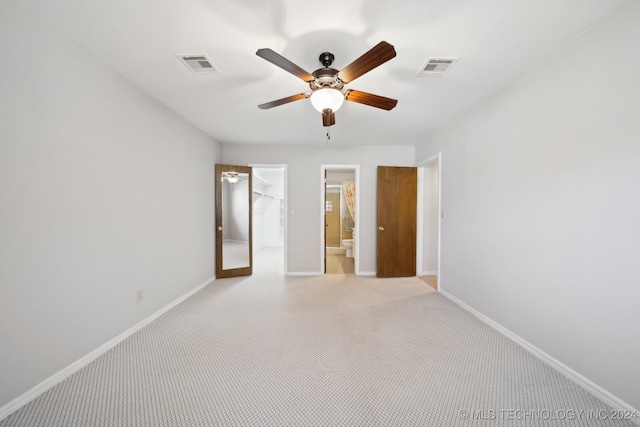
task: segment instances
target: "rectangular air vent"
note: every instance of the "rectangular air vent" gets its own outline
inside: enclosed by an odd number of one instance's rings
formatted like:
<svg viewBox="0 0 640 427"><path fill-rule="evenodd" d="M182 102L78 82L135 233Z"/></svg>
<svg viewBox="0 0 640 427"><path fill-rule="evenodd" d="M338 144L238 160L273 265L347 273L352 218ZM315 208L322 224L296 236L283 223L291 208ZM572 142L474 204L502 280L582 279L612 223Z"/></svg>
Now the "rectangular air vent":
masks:
<svg viewBox="0 0 640 427"><path fill-rule="evenodd" d="M200 74L220 74L220 72L209 58L204 54L192 54L188 55L176 55L192 72Z"/></svg>
<svg viewBox="0 0 640 427"><path fill-rule="evenodd" d="M451 57L447 58L428 58L425 64L422 68L418 75L418 76L423 77L440 77L445 75L452 67L459 58L455 57Z"/></svg>

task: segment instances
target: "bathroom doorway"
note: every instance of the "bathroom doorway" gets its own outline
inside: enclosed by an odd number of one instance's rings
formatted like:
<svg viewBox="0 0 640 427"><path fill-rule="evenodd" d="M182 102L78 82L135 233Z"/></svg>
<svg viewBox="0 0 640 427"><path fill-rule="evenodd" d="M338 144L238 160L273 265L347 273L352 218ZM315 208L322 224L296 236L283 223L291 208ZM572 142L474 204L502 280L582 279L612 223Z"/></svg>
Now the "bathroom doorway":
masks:
<svg viewBox="0 0 640 427"><path fill-rule="evenodd" d="M321 241L322 265L321 270L326 274L358 274L359 270L358 253L358 235L357 231L358 221L358 185L359 167L355 165L321 165L322 177L322 208Z"/></svg>

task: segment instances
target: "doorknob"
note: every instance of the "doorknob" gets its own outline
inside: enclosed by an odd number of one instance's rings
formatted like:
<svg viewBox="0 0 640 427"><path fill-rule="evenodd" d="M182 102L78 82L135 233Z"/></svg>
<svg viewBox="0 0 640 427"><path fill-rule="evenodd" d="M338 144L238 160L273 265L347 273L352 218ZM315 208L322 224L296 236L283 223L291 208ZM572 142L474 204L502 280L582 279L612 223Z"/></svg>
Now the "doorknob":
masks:
<svg viewBox="0 0 640 427"><path fill-rule="evenodd" d="M222 231L222 226L219 226L217 227L218 231Z"/></svg>
<svg viewBox="0 0 640 427"><path fill-rule="evenodd" d="M379 226L378 229L380 231L384 231L384 227L383 226Z"/></svg>

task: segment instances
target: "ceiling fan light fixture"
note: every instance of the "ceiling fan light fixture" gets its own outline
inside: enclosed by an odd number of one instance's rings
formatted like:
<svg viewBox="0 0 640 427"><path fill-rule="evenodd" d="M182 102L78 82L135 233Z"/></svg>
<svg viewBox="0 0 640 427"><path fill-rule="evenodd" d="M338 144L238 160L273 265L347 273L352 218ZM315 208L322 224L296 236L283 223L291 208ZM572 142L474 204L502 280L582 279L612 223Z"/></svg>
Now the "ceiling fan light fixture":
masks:
<svg viewBox="0 0 640 427"><path fill-rule="evenodd" d="M340 90L332 88L321 88L314 91L310 96L310 100L313 106L317 111L322 113L328 109L335 112L341 107L344 101L344 94Z"/></svg>

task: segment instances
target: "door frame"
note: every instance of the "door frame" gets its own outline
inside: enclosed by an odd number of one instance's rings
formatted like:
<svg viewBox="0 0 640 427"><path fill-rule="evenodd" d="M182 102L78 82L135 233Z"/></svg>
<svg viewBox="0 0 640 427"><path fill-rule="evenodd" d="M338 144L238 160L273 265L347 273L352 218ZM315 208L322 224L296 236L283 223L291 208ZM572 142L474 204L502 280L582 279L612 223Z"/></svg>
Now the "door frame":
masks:
<svg viewBox="0 0 640 427"><path fill-rule="evenodd" d="M423 269L423 258L425 247L425 243L423 238L425 217L424 206L424 196L425 180L424 171L425 167L430 166L434 164L438 164L438 196L437 200L438 208L438 222L437 227L438 231L437 240L437 290L440 290L442 280L441 273L441 247L442 225L443 214L442 205L442 153L440 152L416 164L418 171L418 184L417 233L416 258L417 275L422 277Z"/></svg>
<svg viewBox="0 0 640 427"><path fill-rule="evenodd" d="M288 193L287 164L274 164L252 163L248 166L258 169L283 169L283 178L284 182L283 184L284 206L284 222L283 253L284 263L283 270L285 276L289 274L287 267L288 263Z"/></svg>
<svg viewBox="0 0 640 427"><path fill-rule="evenodd" d="M321 246L320 249L319 270L321 274L325 274L324 261L325 263L325 208L326 204L325 191L325 175L326 171L346 169L354 171L355 179L355 194L356 217L354 220L355 224L354 233L355 231L354 248L354 275L360 275L359 251L360 229L360 165L349 165L321 164L320 169L320 242Z"/></svg>

